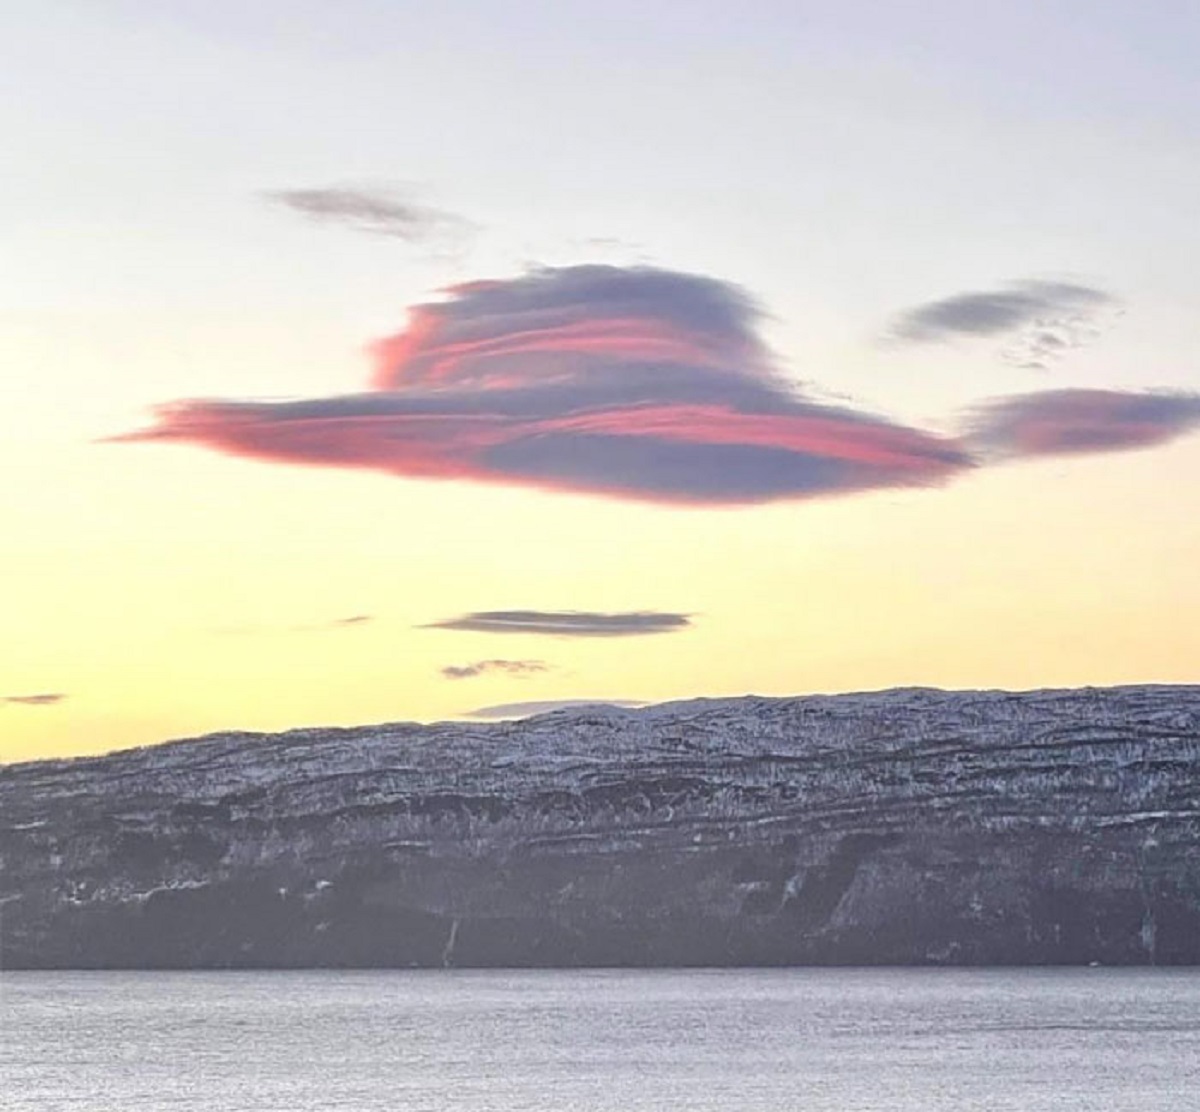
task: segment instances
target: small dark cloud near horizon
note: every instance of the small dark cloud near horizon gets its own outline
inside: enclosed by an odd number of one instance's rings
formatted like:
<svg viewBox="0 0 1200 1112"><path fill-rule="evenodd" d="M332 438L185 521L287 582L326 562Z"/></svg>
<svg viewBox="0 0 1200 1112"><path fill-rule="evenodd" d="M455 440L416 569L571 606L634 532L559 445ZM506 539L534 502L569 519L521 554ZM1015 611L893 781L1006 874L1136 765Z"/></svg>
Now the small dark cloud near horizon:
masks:
<svg viewBox="0 0 1200 1112"><path fill-rule="evenodd" d="M624 709L634 709L647 705L643 701L602 699L557 699L507 703L481 707L463 713L461 717L481 719L521 718L567 708L600 707L612 707Z"/></svg>
<svg viewBox="0 0 1200 1112"><path fill-rule="evenodd" d="M428 624L420 628L503 634L534 634L564 637L622 637L677 632L691 627L690 615L677 613L646 611L607 613L579 611L504 610L476 612Z"/></svg>
<svg viewBox="0 0 1200 1112"><path fill-rule="evenodd" d="M969 419L969 435L982 454L1001 459L1010 459L1143 449L1163 444L1200 429L1200 394L1089 389L1063 389L999 398L977 407Z"/></svg>
<svg viewBox="0 0 1200 1112"><path fill-rule="evenodd" d="M39 707L56 705L66 700L67 694L59 692L52 693L40 693L16 695L0 696L0 705L9 705Z"/></svg>
<svg viewBox="0 0 1200 1112"><path fill-rule="evenodd" d="M551 667L546 662L538 660L524 660L490 659L470 663L463 665L448 665L440 669L442 676L451 680L459 680L475 678L488 674L499 673L518 678L550 671Z"/></svg>
<svg viewBox="0 0 1200 1112"><path fill-rule="evenodd" d="M1046 370L1070 351L1096 339L1100 334L1099 313L1117 310L1120 303L1114 295L1096 287L1075 283L1023 279L992 290L969 291L917 305L899 315L889 335L890 340L908 343L938 343L964 338L994 338L1006 341L1000 355L1005 362L1025 369Z"/></svg>
<svg viewBox="0 0 1200 1112"><path fill-rule="evenodd" d="M470 227L467 221L453 214L412 201L405 190L394 187L340 187L277 190L264 193L265 199L316 221L344 226L359 231L400 239L410 243L424 243L450 234L461 235Z"/></svg>

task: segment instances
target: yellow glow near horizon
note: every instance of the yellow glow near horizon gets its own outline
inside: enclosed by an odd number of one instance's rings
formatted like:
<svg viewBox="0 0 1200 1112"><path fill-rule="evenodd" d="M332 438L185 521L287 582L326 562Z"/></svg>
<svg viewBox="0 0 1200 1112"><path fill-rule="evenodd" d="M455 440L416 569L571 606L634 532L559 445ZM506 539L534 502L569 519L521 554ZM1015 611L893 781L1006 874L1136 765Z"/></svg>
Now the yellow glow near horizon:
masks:
<svg viewBox="0 0 1200 1112"><path fill-rule="evenodd" d="M1200 627L1182 616L1200 612L1194 556L1200 548L1200 520L1185 513L1180 486L1161 477L1200 474L1200 445L1192 441L1154 452L1016 466L975 474L948 488L719 511L671 510L582 497L277 467L152 446L87 446L61 463L73 477L73 509L30 507L41 530L21 529L7 551L5 695L62 690L68 697L54 706L6 705L1 711L3 761L102 751L219 729L447 718L493 703L584 697L646 700L753 692L777 695L909 685L1013 687L1194 680ZM420 627L461 613L498 608L673 611L694 615L691 630L642 637L579 639L455 632ZM498 674L451 682L440 675L442 666L497 658L544 660L552 670L522 679ZM119 483L119 504L103 497Z"/></svg>

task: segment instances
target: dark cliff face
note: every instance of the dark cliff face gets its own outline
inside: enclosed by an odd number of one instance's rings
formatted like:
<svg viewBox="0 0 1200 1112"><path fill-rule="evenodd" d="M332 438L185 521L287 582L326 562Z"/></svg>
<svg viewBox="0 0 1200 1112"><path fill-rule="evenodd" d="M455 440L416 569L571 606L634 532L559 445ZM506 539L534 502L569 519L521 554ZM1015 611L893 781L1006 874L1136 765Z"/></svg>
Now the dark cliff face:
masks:
<svg viewBox="0 0 1200 1112"><path fill-rule="evenodd" d="M702 701L638 710L582 708L509 724L381 727L222 735L91 759L0 767L0 965L7 967L454 966L863 963L1200 963L1200 687L1143 687L1020 694L907 690L860 696Z"/></svg>

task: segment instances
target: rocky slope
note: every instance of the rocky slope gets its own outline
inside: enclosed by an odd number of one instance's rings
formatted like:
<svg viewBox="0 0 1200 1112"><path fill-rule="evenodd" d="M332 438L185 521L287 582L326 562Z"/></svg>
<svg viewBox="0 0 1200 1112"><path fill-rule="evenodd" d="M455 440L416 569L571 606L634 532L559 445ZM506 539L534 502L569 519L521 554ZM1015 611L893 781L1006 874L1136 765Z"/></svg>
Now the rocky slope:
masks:
<svg viewBox="0 0 1200 1112"><path fill-rule="evenodd" d="M906 690L850 696L695 701L642 709L574 708L515 723L294 730L280 735L224 734L101 757L0 767L0 964L6 967L421 966L869 963L1200 963L1200 687L1132 687L1024 693Z"/></svg>

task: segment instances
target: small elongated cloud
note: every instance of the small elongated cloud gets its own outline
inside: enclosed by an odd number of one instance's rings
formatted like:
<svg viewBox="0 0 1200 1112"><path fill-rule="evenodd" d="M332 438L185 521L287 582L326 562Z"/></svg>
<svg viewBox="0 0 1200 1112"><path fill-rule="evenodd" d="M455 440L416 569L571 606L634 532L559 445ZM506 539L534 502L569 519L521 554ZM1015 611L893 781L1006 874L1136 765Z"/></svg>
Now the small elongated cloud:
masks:
<svg viewBox="0 0 1200 1112"><path fill-rule="evenodd" d="M464 717L483 719L521 718L566 708L601 707L613 707L627 709L635 709L646 704L642 702L627 700L561 699L507 703L481 707L464 713Z"/></svg>
<svg viewBox="0 0 1200 1112"><path fill-rule="evenodd" d="M902 313L893 327L891 338L906 342L942 342L967 337L1001 338L1007 343L1000 356L1011 364L1031 369L1045 369L1069 351L1099 336L1098 313L1116 308L1118 300L1104 290L1076 283L1024 280L997 289L967 292L918 305Z"/></svg>
<svg viewBox="0 0 1200 1112"><path fill-rule="evenodd" d="M545 662L538 660L517 660L494 659L478 661L460 666L449 665L442 668L441 673L445 678L453 680L469 679L492 673L500 673L516 677L524 677L534 674L547 672L551 669Z"/></svg>
<svg viewBox="0 0 1200 1112"><path fill-rule="evenodd" d="M565 611L505 610L476 612L429 624L423 628L506 634L536 634L566 637L612 637L635 636L681 631L691 626L690 616L685 614L645 611L609 613Z"/></svg>
<svg viewBox="0 0 1200 1112"><path fill-rule="evenodd" d="M185 400L160 407L155 425L117 440L191 442L234 455L312 466L375 469L410 478L484 481L678 504L746 504L940 483L973 466L964 445L851 407L809 399L783 378L756 332L759 311L742 289L710 278L653 268L588 265L537 269L512 279L469 283L451 288L446 300L413 307L406 329L376 344L369 390L293 401Z"/></svg>
<svg viewBox="0 0 1200 1112"><path fill-rule="evenodd" d="M1200 394L1133 392L1085 389L1062 389L1001 398L980 407L971 420L971 437L984 454L1004 458L1091 453L1147 448L1170 441L1200 428Z"/></svg>
<svg viewBox="0 0 1200 1112"><path fill-rule="evenodd" d="M55 705L64 701L67 697L65 693L37 693L35 694L13 695L0 697L0 704L41 707Z"/></svg>
<svg viewBox="0 0 1200 1112"><path fill-rule="evenodd" d="M452 232L462 232L466 227L466 222L452 214L414 203L398 190L343 187L272 191L266 194L266 198L314 220L346 226L359 231L398 238L413 243L424 242Z"/></svg>

